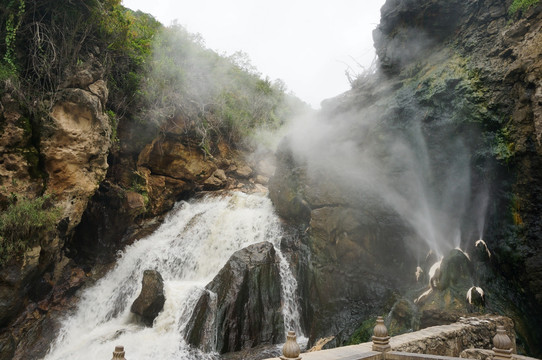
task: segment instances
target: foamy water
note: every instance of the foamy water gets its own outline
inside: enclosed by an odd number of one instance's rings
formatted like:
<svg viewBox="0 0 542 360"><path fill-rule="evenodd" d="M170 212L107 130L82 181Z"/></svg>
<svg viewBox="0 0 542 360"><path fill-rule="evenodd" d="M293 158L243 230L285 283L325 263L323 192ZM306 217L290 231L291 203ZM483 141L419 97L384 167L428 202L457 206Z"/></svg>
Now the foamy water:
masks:
<svg viewBox="0 0 542 360"><path fill-rule="evenodd" d="M224 265L234 252L249 245L264 241L273 243L280 259L280 270L283 299L283 313L285 321L285 330L296 330L300 335L297 284L279 247L282 231L279 221L268 198L262 196L235 193L222 197L211 197L188 203L184 202L178 203L158 229L151 235L126 248L119 259L115 268L92 287L84 291L75 313L65 319L59 335L45 360L76 359L85 360L110 359L116 345L124 345L127 358L131 360L146 359L215 359L217 354L207 354L190 348L183 338L183 331L204 288ZM163 276L166 301L152 328L138 324L130 310L131 305L140 292L143 273L147 269L156 269Z"/></svg>

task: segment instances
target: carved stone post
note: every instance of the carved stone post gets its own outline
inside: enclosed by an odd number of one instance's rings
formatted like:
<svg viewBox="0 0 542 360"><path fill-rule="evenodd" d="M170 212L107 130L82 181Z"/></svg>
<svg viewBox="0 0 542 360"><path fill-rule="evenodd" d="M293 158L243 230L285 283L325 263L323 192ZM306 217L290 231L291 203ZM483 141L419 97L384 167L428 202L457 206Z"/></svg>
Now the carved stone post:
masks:
<svg viewBox="0 0 542 360"><path fill-rule="evenodd" d="M391 347L389 344L390 337L388 335L387 329L384 323L383 317L378 315L377 319L377 323L374 329L372 340L373 343L372 348L373 351L384 352L390 351Z"/></svg>
<svg viewBox="0 0 542 360"><path fill-rule="evenodd" d="M287 340L283 347L283 355L279 357L281 358L279 359L286 360L301 360L300 353L300 348L296 341L296 336L294 331L289 331L287 335Z"/></svg>
<svg viewBox="0 0 542 360"><path fill-rule="evenodd" d="M493 350L495 354L493 358L499 360L508 360L512 358L513 345L511 340L507 334L503 326L498 325L497 328L497 333L493 339L493 346L494 344Z"/></svg>
<svg viewBox="0 0 542 360"><path fill-rule="evenodd" d="M126 360L125 357L124 347L122 346L116 346L115 349L114 353L113 351L113 356L112 360Z"/></svg>

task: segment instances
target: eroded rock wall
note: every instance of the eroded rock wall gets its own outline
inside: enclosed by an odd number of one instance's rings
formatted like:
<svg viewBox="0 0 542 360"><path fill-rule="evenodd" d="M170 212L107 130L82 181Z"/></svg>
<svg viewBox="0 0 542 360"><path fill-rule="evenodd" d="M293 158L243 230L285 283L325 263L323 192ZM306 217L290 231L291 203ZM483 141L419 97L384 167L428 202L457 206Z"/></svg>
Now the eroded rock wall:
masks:
<svg viewBox="0 0 542 360"><path fill-rule="evenodd" d="M48 340L44 326L52 329L57 325L48 315L66 306L76 290L85 282L86 274L62 254L65 240L73 235L73 230L80 222L89 200L105 177L108 167L107 158L111 144L111 126L105 110L108 92L101 67L97 65L93 71L82 70L73 74L52 98L35 105L32 113L22 100L23 94L6 91L2 99L2 125L4 129L0 149L4 160L0 164L0 171L3 175L1 192L2 210L16 198L33 198L44 195L50 195L47 206L59 209L60 221L54 230L41 234L36 238L23 240L35 244L21 256L14 258L0 270L0 287L4 306L0 309L4 336L15 345L11 348L2 348L2 356L21 358L22 348L36 346L43 352Z"/></svg>
<svg viewBox="0 0 542 360"><path fill-rule="evenodd" d="M42 126L40 146L45 165L45 169L48 175L47 188L47 193L54 195L56 200L64 211L64 216L67 220L67 232L71 232L79 223L89 200L105 177L108 168L107 157L111 143L111 127L108 117L104 112L107 90L104 80L97 80L91 84L93 89L68 88L61 91L58 95L58 99L53 106L49 118L45 120Z"/></svg>

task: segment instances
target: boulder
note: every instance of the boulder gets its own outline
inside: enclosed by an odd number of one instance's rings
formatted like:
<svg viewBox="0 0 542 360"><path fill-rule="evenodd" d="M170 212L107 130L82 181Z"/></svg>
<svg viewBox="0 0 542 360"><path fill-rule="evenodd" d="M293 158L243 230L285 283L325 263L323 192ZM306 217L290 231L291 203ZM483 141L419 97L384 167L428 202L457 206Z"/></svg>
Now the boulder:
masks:
<svg viewBox="0 0 542 360"><path fill-rule="evenodd" d="M210 177L203 182L204 189L209 190L216 190L224 187L227 183L227 177L223 169L217 169Z"/></svg>
<svg viewBox="0 0 542 360"><path fill-rule="evenodd" d="M214 160L201 150L198 145L187 142L183 136L169 133L164 137L155 138L151 143L146 145L138 156L137 171L142 176L149 199L149 211L151 215L160 215L171 209L175 201L186 196L195 190L197 186L202 184L218 170Z"/></svg>
<svg viewBox="0 0 542 360"><path fill-rule="evenodd" d="M131 312L140 316L144 323L148 326L152 326L154 320L163 308L165 300L162 277L158 271L154 270L145 270L143 276L141 293L131 306Z"/></svg>
<svg viewBox="0 0 542 360"><path fill-rule="evenodd" d="M405 298L401 298L394 304L390 313L388 317L389 321L388 332L390 336L394 336L396 334L400 334L406 332L412 331L418 328L419 322L417 310L415 304L409 300Z"/></svg>
<svg viewBox="0 0 542 360"><path fill-rule="evenodd" d="M245 164L244 164L236 166L233 171L234 171L235 176L239 177L240 178L244 178L244 179L248 178L252 175L253 171L252 168Z"/></svg>
<svg viewBox="0 0 542 360"><path fill-rule="evenodd" d="M155 139L152 143L147 145L139 155L138 163L138 167L143 167L149 169L153 175L160 175L187 182L202 182L213 174L217 168L212 159L208 156L197 146L190 144L183 143L183 139L169 133L165 139L159 138Z"/></svg>
<svg viewBox="0 0 542 360"><path fill-rule="evenodd" d="M471 312L471 307L468 300L468 292L475 280L475 275L473 271L473 264L467 255L462 251L457 249L453 249L445 256L431 281L430 289L421 289L419 293L424 292L416 300L419 310L421 314L420 323L421 328L438 325L453 323L461 316ZM477 296L473 294L473 299Z"/></svg>
<svg viewBox="0 0 542 360"><path fill-rule="evenodd" d="M234 253L212 282L206 286L207 291L202 296L190 320L185 337L190 344L208 351L214 349L209 349L208 335L210 329L204 324L211 324L216 332L216 341L215 350L221 353L231 352L253 347L264 344L274 344L284 341L284 324L281 309L281 289L279 261L272 244L268 242L262 242L238 251ZM211 297L210 293L217 295Z"/></svg>

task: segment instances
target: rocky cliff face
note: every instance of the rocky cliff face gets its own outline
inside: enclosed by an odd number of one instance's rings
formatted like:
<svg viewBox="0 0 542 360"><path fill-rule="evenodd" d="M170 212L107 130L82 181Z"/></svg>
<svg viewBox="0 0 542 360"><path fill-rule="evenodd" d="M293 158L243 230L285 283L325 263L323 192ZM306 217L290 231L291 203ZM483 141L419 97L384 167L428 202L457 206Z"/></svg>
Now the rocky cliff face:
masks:
<svg viewBox="0 0 542 360"><path fill-rule="evenodd" d="M4 159L0 165L0 170L3 174L1 192L3 201L2 210L6 209L9 196L33 198L43 195L44 188L50 196L50 206L58 208L61 214L61 221L56 230L42 235L37 239L24 239L37 244L1 268L0 275L2 306L0 310L1 325L4 326L17 319L12 331L4 330L3 335L13 347L2 348L2 356L17 358L17 343L32 346L37 341L42 341L37 336L42 330L42 326L55 327L47 315L66 304L67 299L83 284L84 272L74 266L62 253L65 238L70 236L80 221L89 199L105 177L108 166L107 157L111 143L111 126L104 110L107 99L107 88L102 78L103 72L98 68L93 71L82 70L74 75L59 91L47 111L40 112L41 118L27 112L20 99L22 94L5 92L2 99L2 125L4 129L2 137L2 155Z"/></svg>
<svg viewBox="0 0 542 360"><path fill-rule="evenodd" d="M47 192L55 195L55 199L63 209L67 220L67 232L71 232L78 224L90 198L97 189L100 183L105 177L108 166L107 157L111 143L111 126L108 118L104 111L107 98L107 87L103 80L90 78L91 83L84 88L67 88L58 93L58 99L53 106L49 117L49 121L45 121L41 130L40 151L44 159L45 169L48 175Z"/></svg>
<svg viewBox="0 0 542 360"><path fill-rule="evenodd" d="M540 318L540 237L539 227L540 181L538 171L540 156L539 127L542 5L538 4L521 13L508 14L511 1L389 1L382 8L381 23L373 33L379 61L376 73L357 78L352 90L323 104L323 112L310 125L313 138L328 145L324 151L291 135L281 146L277 171L271 182L270 195L280 215L292 225L295 246L302 249L298 269L301 278L305 325L312 342L321 337L335 335L333 346L344 343L357 326L370 316L390 311L396 297L407 294L411 301L423 293L427 282L416 282L416 267L425 268L425 277L436 259L424 258L430 247L444 254L457 245L473 254L475 241L483 236L492 255L491 260L474 264L473 281L486 290L486 311L512 314L519 325L520 343L536 355L540 350L536 332ZM442 294L440 310L453 303L464 312L474 311L463 297ZM524 310L519 310L513 302L525 304ZM426 226L433 221L439 226Z"/></svg>

